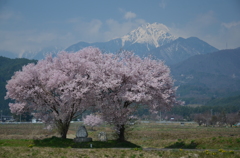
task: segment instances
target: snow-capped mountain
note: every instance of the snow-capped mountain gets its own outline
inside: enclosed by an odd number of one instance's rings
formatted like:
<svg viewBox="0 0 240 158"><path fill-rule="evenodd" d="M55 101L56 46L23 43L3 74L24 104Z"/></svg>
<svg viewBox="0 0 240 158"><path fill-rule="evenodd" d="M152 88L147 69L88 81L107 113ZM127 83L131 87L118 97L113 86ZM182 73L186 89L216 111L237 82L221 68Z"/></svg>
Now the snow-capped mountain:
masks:
<svg viewBox="0 0 240 158"><path fill-rule="evenodd" d="M146 56L148 51L168 43L176 39L176 37L172 35L171 34L169 30L166 25L155 23L151 24L147 23L147 24L141 26L127 34L119 38L114 39L107 42L88 43L84 42L80 42L71 46L66 49L66 51L77 51L87 46L92 46L97 47L107 52L113 52L111 53L117 52L124 49L125 50L132 51L136 54L140 56Z"/></svg>
<svg viewBox="0 0 240 158"><path fill-rule="evenodd" d="M158 47L170 42L176 39L177 38L172 35L171 35L169 30L168 27L162 24L155 23L151 24L147 23L146 25L143 25L132 31L126 35L122 37L121 38L122 42L122 46L124 46L126 42L130 42L131 44L138 43L144 44L153 45L156 47Z"/></svg>
<svg viewBox="0 0 240 158"><path fill-rule="evenodd" d="M51 46L53 47L48 47L35 51L28 51L24 52L21 56L19 56L20 58L35 59L37 60L44 59L46 55L50 55L51 54L52 56L56 56L56 53L57 55L60 51L64 50L63 48L59 47Z"/></svg>

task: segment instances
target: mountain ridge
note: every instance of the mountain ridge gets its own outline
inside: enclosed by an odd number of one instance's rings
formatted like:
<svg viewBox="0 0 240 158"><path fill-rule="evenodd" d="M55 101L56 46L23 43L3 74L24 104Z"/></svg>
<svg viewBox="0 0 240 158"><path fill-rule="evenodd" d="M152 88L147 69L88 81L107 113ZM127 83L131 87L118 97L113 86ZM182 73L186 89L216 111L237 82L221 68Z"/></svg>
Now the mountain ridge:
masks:
<svg viewBox="0 0 240 158"><path fill-rule="evenodd" d="M196 37L190 37L186 39L180 37L175 40L166 44L161 47L156 48L149 52L150 55L158 59L164 60L167 65L172 65L182 61L192 56L200 54L204 54L214 52L219 50L200 39Z"/></svg>
<svg viewBox="0 0 240 158"><path fill-rule="evenodd" d="M190 57L190 58L171 67L175 70L177 74L180 74L183 70L186 72L196 71L201 72L205 72L215 74L222 74L230 77L234 75L235 75L235 78L239 78L240 80L240 48L235 48L237 49L227 49L205 54L199 54L195 56Z"/></svg>

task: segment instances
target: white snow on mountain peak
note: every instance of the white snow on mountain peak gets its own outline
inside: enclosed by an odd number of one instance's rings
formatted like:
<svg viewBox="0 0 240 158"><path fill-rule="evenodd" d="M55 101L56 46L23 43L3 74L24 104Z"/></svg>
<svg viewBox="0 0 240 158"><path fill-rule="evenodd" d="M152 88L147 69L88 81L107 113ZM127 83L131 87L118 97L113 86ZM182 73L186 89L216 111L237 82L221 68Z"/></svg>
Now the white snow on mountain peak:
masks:
<svg viewBox="0 0 240 158"><path fill-rule="evenodd" d="M176 39L176 37L170 34L168 27L162 24L156 23L151 24L147 23L148 24L143 25L132 31L126 35L121 38L122 40L122 46L124 46L125 42L131 42L132 44L137 43L144 43L148 44L153 45L156 47L158 47L162 45L165 41L171 41Z"/></svg>

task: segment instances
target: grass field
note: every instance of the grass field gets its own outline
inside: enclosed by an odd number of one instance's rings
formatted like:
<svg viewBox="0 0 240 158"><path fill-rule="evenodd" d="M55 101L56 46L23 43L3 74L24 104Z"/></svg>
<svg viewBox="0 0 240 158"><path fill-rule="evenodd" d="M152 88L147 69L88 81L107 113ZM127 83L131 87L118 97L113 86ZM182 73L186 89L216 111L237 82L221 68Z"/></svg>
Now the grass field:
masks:
<svg viewBox="0 0 240 158"><path fill-rule="evenodd" d="M133 129L129 130L127 134L128 141L124 143L119 143L115 141L113 132L109 126L96 127L94 131L88 130L89 137L93 137L93 142L85 143L74 143L72 140L75 136L79 123L72 123L68 133L68 139L64 140L60 139L55 131L49 131L45 129L43 124L0 124L0 157L12 158L19 157L54 157L67 158L80 157L84 158L91 157L117 157L121 158L126 157L132 158L143 157L150 158L165 157L179 157L183 158L194 157L240 157L240 132L240 128L214 127L200 127L195 124L190 124L180 125L180 123L170 124L148 123L136 124ZM98 141L97 134L101 131L106 131L109 141L107 142L102 142ZM91 143L93 148L89 148ZM166 148L171 148L171 150L166 150ZM157 150L148 150L153 148Z"/></svg>

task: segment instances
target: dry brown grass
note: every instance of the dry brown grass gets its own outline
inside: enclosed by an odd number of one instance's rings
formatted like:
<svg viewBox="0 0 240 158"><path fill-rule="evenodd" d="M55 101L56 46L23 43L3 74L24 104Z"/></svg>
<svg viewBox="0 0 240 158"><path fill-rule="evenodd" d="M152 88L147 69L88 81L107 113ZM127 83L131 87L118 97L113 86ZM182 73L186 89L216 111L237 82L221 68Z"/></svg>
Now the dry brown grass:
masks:
<svg viewBox="0 0 240 158"><path fill-rule="evenodd" d="M176 141L180 139L188 141L194 140L207 139L211 139L215 137L223 137L240 138L240 128L213 127L200 127L195 124L186 124L183 126L180 125L180 123L166 125L166 124L153 123L143 124L134 125L134 128L126 133L128 140L135 144L145 147L155 147L162 148L171 143ZM39 139L48 137L52 137L53 135L58 136L55 129L51 131L44 129L45 125L43 124L0 124L0 139ZM103 126L94 128L94 132L87 128L89 136L93 138L93 140L98 140L97 135L100 131L104 131L108 134L108 139L114 139L114 133L110 126L105 125ZM81 123L74 123L70 126L67 137L70 138L74 138L77 130Z"/></svg>
<svg viewBox="0 0 240 158"><path fill-rule="evenodd" d="M240 138L240 128L236 128L216 127L199 127L195 125L191 126L185 125L187 126L175 125L164 125L153 123L154 124L138 125L131 133L131 137L128 139L133 143L139 145L143 147L147 147L162 148L167 146L171 144L176 141L183 140L187 143L193 141L191 140L197 141L201 141L205 140L210 142L213 138L217 138L221 137L226 138L231 137L229 138L235 139Z"/></svg>
<svg viewBox="0 0 240 158"><path fill-rule="evenodd" d="M50 131L46 129L44 124L0 124L0 139L40 139L53 136L53 135L57 135L56 131L54 130Z"/></svg>
<svg viewBox="0 0 240 158"><path fill-rule="evenodd" d="M213 127L200 127L195 124L185 124L183 127L180 123L170 124L149 123L147 124L141 124L135 125L133 129L127 132L128 141L145 148L163 148L171 144L176 141L183 140L187 143L191 142L192 140L197 141L203 143L212 143L214 138L226 138L236 139L240 138L240 128ZM93 140L97 140L97 136L98 132L103 131L107 132L110 139L114 139L113 132L110 127L106 126L96 128L96 131L89 131L89 137L93 137Z"/></svg>

